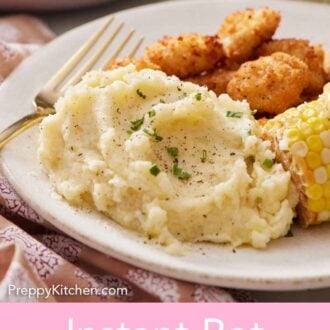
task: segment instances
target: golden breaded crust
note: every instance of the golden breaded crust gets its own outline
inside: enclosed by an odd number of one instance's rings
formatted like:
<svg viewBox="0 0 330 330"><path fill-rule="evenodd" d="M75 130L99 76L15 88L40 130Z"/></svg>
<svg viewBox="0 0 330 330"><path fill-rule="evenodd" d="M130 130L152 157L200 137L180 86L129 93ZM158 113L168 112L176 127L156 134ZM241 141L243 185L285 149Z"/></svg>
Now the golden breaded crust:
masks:
<svg viewBox="0 0 330 330"><path fill-rule="evenodd" d="M214 68L219 61L223 59L224 55L223 49L221 44L216 36L203 36L197 33L187 33L176 37L165 37L149 46L145 51L142 60L146 66L150 67L153 66L163 71L169 75L175 75L180 78L184 78L202 73L204 71L208 71Z"/></svg>
<svg viewBox="0 0 330 330"><path fill-rule="evenodd" d="M327 78L329 82L330 80L330 51L326 51L328 52L325 52L324 65L324 69L327 75Z"/></svg>
<svg viewBox="0 0 330 330"><path fill-rule="evenodd" d="M122 58L116 59L109 63L105 69L106 70L112 70L117 69L117 68L126 66L130 64L134 64L136 66L136 70L140 70L148 68L157 70L158 68L150 63L146 63L141 60L139 60L135 58L130 58L124 57L126 58Z"/></svg>
<svg viewBox="0 0 330 330"><path fill-rule="evenodd" d="M117 68L126 66L130 64L136 64L136 62L137 62L135 58L130 58L124 57L126 58L122 58L116 59L110 62L105 69L106 70L112 70L117 69Z"/></svg>
<svg viewBox="0 0 330 330"><path fill-rule="evenodd" d="M257 60L244 63L230 81L227 87L228 94L235 100L242 100L246 99L250 105L251 109L255 109L272 114L277 114L282 112L290 107L298 104L302 93L308 84L309 80L309 71L307 65L296 57L283 53L275 53L270 56L261 57Z"/></svg>
<svg viewBox="0 0 330 330"><path fill-rule="evenodd" d="M230 80L233 76L235 72L236 71L231 71L222 69L220 68L206 74L192 77L188 77L186 80L197 84L203 86L207 86L208 89L213 91L218 95L225 93L227 93L227 86Z"/></svg>
<svg viewBox="0 0 330 330"><path fill-rule="evenodd" d="M295 39L291 38L289 39L285 39L273 40L269 42L263 44L258 51L258 56L265 56L270 55L276 52L283 52L297 57L303 61L307 64L310 70L310 82L305 91L307 94L311 94L313 95L321 93L326 82L326 75L323 67L324 59L324 52L321 46L317 45L312 45L308 40L300 39Z"/></svg>
<svg viewBox="0 0 330 330"><path fill-rule="evenodd" d="M223 45L225 53L227 57L241 63L250 59L257 47L258 47L264 42L271 39L277 28L280 22L281 17L279 12L273 10L266 7L256 10L252 9L248 9L244 11L239 11L227 16L220 28L218 34Z"/></svg>

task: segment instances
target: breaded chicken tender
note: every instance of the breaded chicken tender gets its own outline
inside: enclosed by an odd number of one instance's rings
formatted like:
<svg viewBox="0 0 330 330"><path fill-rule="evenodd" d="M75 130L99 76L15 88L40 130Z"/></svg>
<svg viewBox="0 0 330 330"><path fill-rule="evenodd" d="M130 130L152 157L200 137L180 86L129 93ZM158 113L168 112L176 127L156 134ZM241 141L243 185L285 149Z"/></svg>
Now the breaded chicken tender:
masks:
<svg viewBox="0 0 330 330"><path fill-rule="evenodd" d="M271 114L278 114L289 108L298 104L302 93L309 83L309 70L306 64L296 57L284 53L278 52L269 56L261 57L256 60L244 63L230 81L227 87L228 94L235 100L242 100L246 99L250 105L252 109L256 109Z"/></svg>
<svg viewBox="0 0 330 330"><path fill-rule="evenodd" d="M165 37L149 46L145 51L143 56L142 61L146 67L153 67L165 72L169 75L175 75L180 78L184 78L202 73L204 71L208 71L214 68L217 63L224 58L224 52L221 44L216 36L204 36L197 33L188 33L175 37Z"/></svg>
<svg viewBox="0 0 330 330"><path fill-rule="evenodd" d="M130 64L135 64L136 66L137 61L135 58L131 58L125 57L126 58L122 58L116 59L110 62L105 69L106 70L112 70L117 69L117 68L126 66Z"/></svg>
<svg viewBox="0 0 330 330"><path fill-rule="evenodd" d="M147 63L146 63L141 60L135 58L131 58L126 57L122 58L116 59L109 63L105 69L108 70L112 70L117 69L117 68L126 66L133 63L138 71L144 69L148 68L151 69L159 69L151 64L148 67Z"/></svg>
<svg viewBox="0 0 330 330"><path fill-rule="evenodd" d="M306 63L309 68L310 72L310 82L306 89L305 93L313 95L321 93L326 82L326 74L323 67L324 59L324 52L321 46L317 45L312 45L308 40L300 39L292 39L285 39L273 40L269 42L263 44L258 51L258 56L265 56L270 55L276 52L283 52L297 57Z"/></svg>
<svg viewBox="0 0 330 330"><path fill-rule="evenodd" d="M325 52L324 65L324 69L327 75L327 78L329 82L330 80L330 51L326 51L328 52Z"/></svg>
<svg viewBox="0 0 330 330"><path fill-rule="evenodd" d="M207 86L208 89L213 91L218 95L225 93L227 93L227 86L230 80L233 76L235 73L235 71L231 71L220 68L209 73L202 75L192 77L188 77L186 80L197 84L203 86Z"/></svg>
<svg viewBox="0 0 330 330"><path fill-rule="evenodd" d="M281 17L279 12L273 10L266 7L257 10L251 9L236 12L226 17L218 32L218 36L219 36L224 48L225 54L228 58L242 63L245 61L250 60L256 48L257 48L264 42L271 39L277 28L280 22Z"/></svg>

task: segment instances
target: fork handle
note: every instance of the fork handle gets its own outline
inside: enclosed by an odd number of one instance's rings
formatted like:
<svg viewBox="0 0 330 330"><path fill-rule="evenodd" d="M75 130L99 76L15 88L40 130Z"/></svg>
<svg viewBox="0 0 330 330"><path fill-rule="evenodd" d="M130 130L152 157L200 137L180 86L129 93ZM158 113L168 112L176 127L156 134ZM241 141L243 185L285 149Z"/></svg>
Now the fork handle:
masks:
<svg viewBox="0 0 330 330"><path fill-rule="evenodd" d="M23 117L11 125L0 133L0 150L10 141L15 137L23 132L30 127L41 121L46 115L46 114L35 112L30 114Z"/></svg>

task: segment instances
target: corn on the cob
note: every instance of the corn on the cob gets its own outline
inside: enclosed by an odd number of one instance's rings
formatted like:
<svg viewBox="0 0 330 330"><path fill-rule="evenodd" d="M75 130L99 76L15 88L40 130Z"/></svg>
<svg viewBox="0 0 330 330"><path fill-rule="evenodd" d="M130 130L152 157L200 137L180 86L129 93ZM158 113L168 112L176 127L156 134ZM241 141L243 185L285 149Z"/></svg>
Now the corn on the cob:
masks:
<svg viewBox="0 0 330 330"><path fill-rule="evenodd" d="M290 109L270 120L264 125L265 137L271 140L278 159L282 163L285 168L291 172L292 178L299 192L299 202L297 211L300 222L305 226L330 220L330 83L324 87L324 93L320 96L318 100L303 104L295 108Z"/></svg>

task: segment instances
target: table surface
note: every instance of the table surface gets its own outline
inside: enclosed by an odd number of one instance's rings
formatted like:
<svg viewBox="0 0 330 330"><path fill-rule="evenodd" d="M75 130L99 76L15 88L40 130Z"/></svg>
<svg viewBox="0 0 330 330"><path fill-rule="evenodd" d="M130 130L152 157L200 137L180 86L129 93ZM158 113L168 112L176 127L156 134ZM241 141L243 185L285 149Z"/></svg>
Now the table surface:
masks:
<svg viewBox="0 0 330 330"><path fill-rule="evenodd" d="M165 0L157 0L153 1L149 0L109 0L108 3L94 7L82 9L77 9L73 11L33 13L35 15L46 21L53 31L59 35L71 29L84 23L105 15L137 6L159 2L163 2ZM255 291L251 292L253 297L258 301L271 302L330 302L330 287L329 289L288 292L281 292Z"/></svg>

